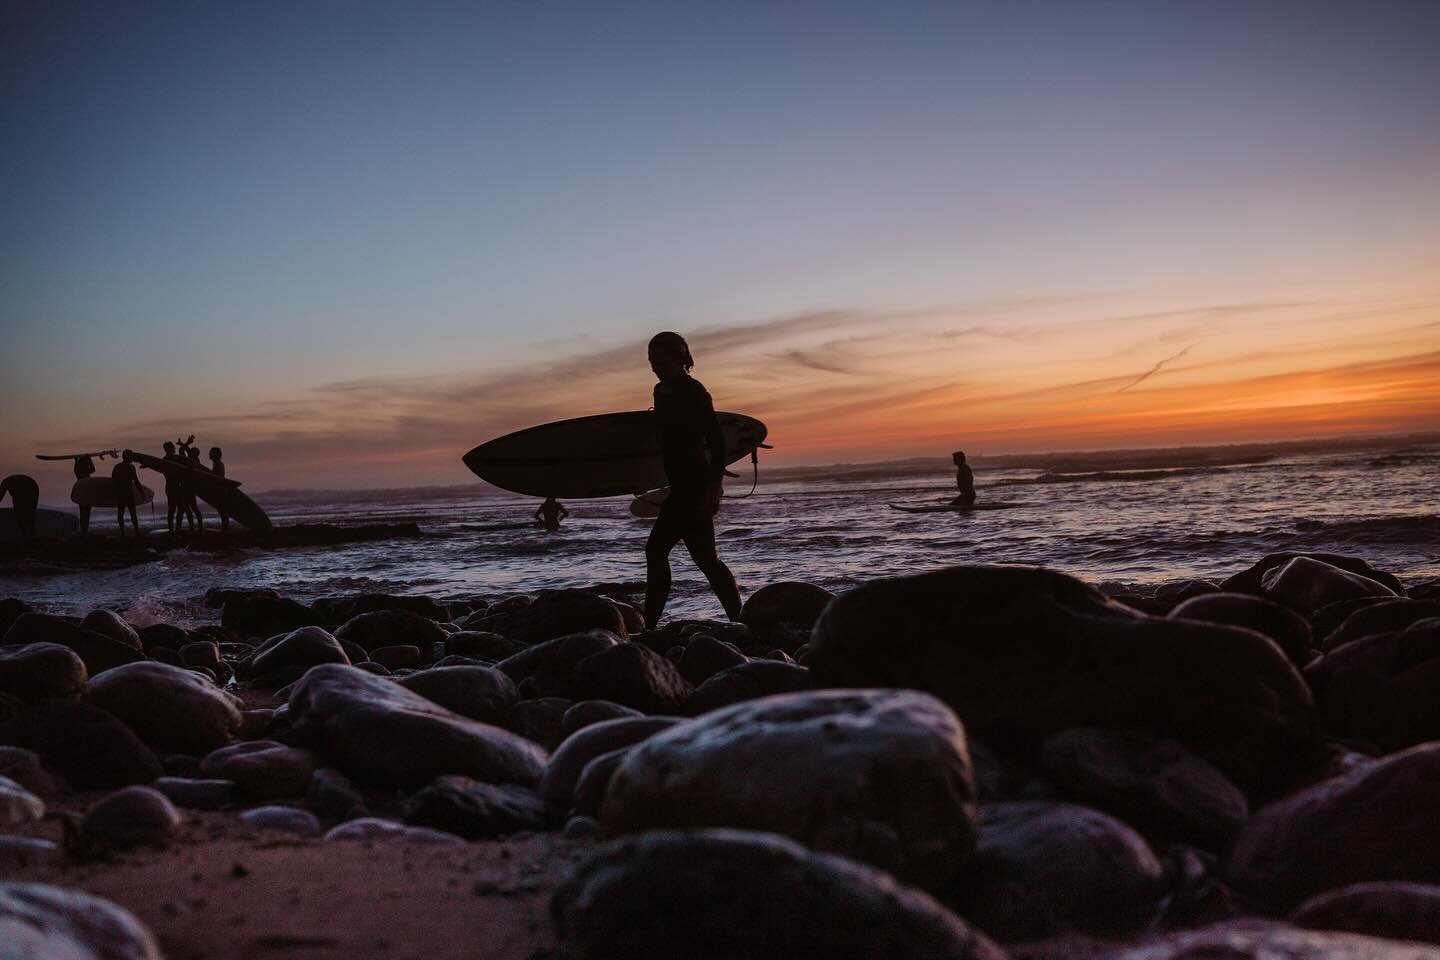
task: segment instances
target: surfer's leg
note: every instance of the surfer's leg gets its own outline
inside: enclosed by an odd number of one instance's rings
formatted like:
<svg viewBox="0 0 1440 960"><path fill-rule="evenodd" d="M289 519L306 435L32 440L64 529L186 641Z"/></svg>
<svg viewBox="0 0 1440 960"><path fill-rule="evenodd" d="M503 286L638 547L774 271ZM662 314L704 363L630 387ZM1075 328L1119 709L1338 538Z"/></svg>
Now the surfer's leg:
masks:
<svg viewBox="0 0 1440 960"><path fill-rule="evenodd" d="M132 500L128 505L130 515L133 534L138 540L139 532L136 504Z"/></svg>
<svg viewBox="0 0 1440 960"><path fill-rule="evenodd" d="M79 507L79 526L81 535L87 535L91 512L91 505L82 503Z"/></svg>
<svg viewBox="0 0 1440 960"><path fill-rule="evenodd" d="M647 578L644 617L647 631L657 627L671 589L672 575L668 557L670 552L682 538L683 533L674 510L667 513L663 506L646 543Z"/></svg>
<svg viewBox="0 0 1440 960"><path fill-rule="evenodd" d="M716 550L713 518L700 511L685 530L684 541L693 561L706 577L731 622L738 622L742 606L737 583L731 571L718 557Z"/></svg>

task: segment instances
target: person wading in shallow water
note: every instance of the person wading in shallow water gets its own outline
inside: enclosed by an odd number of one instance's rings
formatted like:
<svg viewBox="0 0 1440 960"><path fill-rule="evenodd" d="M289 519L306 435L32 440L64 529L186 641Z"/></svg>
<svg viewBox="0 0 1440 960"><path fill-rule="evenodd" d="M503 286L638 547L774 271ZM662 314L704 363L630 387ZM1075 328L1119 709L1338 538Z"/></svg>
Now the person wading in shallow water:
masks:
<svg viewBox="0 0 1440 960"><path fill-rule="evenodd" d="M739 619L741 604L738 587L732 573L717 557L713 519L719 509L725 462L725 442L709 395L703 385L688 374L694 363L685 340L677 333L663 332L652 337L648 349L649 363L659 381L654 390L654 412L662 461L671 493L661 507L646 545L647 577L644 618L647 630L657 628L673 583L668 556L676 544L683 540L697 567L703 572L732 622Z"/></svg>
<svg viewBox="0 0 1440 960"><path fill-rule="evenodd" d="M552 496L544 500L534 515L535 519L541 522L546 531L558 531L563 519L569 516L569 511Z"/></svg>
<svg viewBox="0 0 1440 960"><path fill-rule="evenodd" d="M18 474L5 477L0 483L0 501L8 493L12 500L16 528L21 539L25 541L34 537L39 493L38 483L29 475Z"/></svg>
<svg viewBox="0 0 1440 960"><path fill-rule="evenodd" d="M959 450L952 454L952 461L956 467L956 482L958 494L952 502L959 505L969 506L974 504L976 500L973 471L966 462L965 454Z"/></svg>

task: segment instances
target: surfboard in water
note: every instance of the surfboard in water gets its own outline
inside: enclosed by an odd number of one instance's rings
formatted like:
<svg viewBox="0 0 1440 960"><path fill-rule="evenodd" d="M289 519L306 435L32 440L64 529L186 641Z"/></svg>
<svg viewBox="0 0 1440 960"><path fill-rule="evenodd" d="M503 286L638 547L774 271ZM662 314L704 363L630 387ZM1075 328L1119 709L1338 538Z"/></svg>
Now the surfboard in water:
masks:
<svg viewBox="0 0 1440 960"><path fill-rule="evenodd" d="M267 532L273 527L269 517L253 500L239 490L240 482L213 474L205 468L185 465L147 454L132 451L132 458L137 464L161 473L166 479L178 481L193 491L198 497L246 527L261 532Z"/></svg>
<svg viewBox="0 0 1440 960"><path fill-rule="evenodd" d="M969 505L955 504L914 504L910 505L892 504L888 505L893 509L910 513L964 513L1017 508L1026 504L1011 502L982 502Z"/></svg>
<svg viewBox="0 0 1440 960"><path fill-rule="evenodd" d="M476 476L502 489L530 496L581 499L640 494L664 486L666 481L657 438L653 410L598 415L554 422L511 433L480 445L465 454L462 461ZM764 443L767 433L765 425L756 419L736 413L716 413L725 440L727 465L745 458Z"/></svg>

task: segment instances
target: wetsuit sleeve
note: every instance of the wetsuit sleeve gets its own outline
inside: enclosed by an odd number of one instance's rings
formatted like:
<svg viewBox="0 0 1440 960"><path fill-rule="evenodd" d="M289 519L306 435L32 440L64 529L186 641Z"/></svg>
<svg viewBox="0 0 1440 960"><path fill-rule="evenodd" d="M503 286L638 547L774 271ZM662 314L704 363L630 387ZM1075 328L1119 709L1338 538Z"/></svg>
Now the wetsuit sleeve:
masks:
<svg viewBox="0 0 1440 960"><path fill-rule="evenodd" d="M712 399L706 390L702 387L699 392L697 413L704 438L710 450L711 460L710 478L718 482L723 479L725 466L727 461L724 436L715 413Z"/></svg>

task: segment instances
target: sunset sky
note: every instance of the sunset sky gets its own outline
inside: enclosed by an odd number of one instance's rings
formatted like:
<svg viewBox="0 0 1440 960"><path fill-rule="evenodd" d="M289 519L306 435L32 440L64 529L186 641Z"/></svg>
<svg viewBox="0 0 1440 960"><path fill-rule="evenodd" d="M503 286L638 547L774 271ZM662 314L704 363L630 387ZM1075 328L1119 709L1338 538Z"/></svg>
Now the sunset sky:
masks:
<svg viewBox="0 0 1440 960"><path fill-rule="evenodd" d="M248 489L466 483L461 454L483 439L546 420L649 406L645 340L661 328L685 333L717 405L767 422L777 465L914 456L1187 444L1440 429L1440 4L1431 0L1133 0L1129 2L872 2L81 3L24 0L0 5L0 469L37 476L45 502L64 502L70 469L32 456L125 445L152 451L179 433L219 446Z"/></svg>

